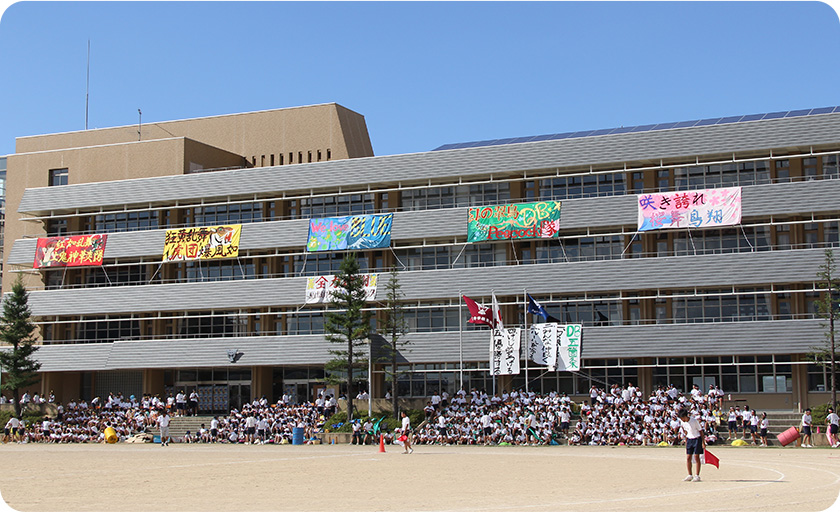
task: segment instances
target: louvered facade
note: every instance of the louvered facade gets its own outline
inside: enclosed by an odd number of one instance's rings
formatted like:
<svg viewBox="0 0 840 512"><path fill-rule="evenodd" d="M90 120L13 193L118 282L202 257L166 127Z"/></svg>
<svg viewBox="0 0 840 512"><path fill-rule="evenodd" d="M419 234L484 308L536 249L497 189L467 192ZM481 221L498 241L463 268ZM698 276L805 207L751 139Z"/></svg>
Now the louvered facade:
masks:
<svg viewBox="0 0 840 512"><path fill-rule="evenodd" d="M43 387L66 401L103 392L101 383L142 382L142 389L108 391L163 393L176 387L226 395L229 406L262 394L275 401L287 389L303 399L322 387L329 346L323 335L323 306L303 304L307 278L335 273L345 253L306 251L310 218L394 212L390 247L357 252L365 272L380 274L379 300L368 304L381 321L387 269L399 267L409 331L401 355L400 395L422 397L444 388L452 394L459 386L502 389L521 388L585 395L590 386L637 381L645 390L672 383L683 389L714 384L758 407L785 409L820 403L825 398L826 376L822 367L808 363L807 354L824 341L824 329L814 307L820 295L817 273L828 249L840 245L840 109L833 108L708 123L676 123L663 127L495 143L455 145L424 153L374 157L365 133L360 143L350 134L365 122L339 106L338 111L335 126L354 129L331 137L346 141L339 157L307 160L295 149L291 164L280 159L286 149L259 159L219 134L225 131L213 124L213 136L178 125L188 145L168 137L153 141L111 141L112 133L55 136L55 142L19 140L18 153L9 156L9 231L5 248L4 287L20 272L31 290L30 303L42 336ZM521 359L528 373L494 379L488 373L490 335L486 328L467 326L462 294L487 304L495 292L507 327L538 321L523 312L526 291L563 322L583 324L582 371L555 373ZM742 224L704 229L637 231L637 194L708 189L742 186ZM559 239L467 243L467 213L470 206L540 201L562 201ZM166 229L242 223L238 259L161 263ZM38 236L108 234L103 266L32 269ZM85 156L105 149L145 160L97 170L95 179L73 179L85 173ZM46 186L55 156L73 154L68 185ZM233 169L190 173L191 151L210 162L245 161ZM377 365L372 383L375 396L383 396L390 385ZM235 133L249 132L238 117Z"/></svg>

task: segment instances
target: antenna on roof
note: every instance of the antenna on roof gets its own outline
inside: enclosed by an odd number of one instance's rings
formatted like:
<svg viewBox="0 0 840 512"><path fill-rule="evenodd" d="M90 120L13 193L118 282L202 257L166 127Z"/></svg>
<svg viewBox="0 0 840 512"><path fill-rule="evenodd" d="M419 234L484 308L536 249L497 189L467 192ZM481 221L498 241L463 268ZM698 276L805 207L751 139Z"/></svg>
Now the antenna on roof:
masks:
<svg viewBox="0 0 840 512"><path fill-rule="evenodd" d="M138 108L138 117L139 115L138 124L138 141L142 140L141 139L141 130L142 118L142 114L141 109Z"/></svg>
<svg viewBox="0 0 840 512"><path fill-rule="evenodd" d="M88 38L87 53L87 67L86 90L86 96L85 119L85 130L89 129L88 128L89 106L89 88L90 54L90 41Z"/></svg>

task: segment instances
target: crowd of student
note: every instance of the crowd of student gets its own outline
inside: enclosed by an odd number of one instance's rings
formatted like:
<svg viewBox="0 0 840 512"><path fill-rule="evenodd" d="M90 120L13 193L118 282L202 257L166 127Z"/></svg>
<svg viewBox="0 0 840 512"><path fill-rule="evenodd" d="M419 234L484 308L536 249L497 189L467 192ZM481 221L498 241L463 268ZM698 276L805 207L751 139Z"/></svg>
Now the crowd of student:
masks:
<svg viewBox="0 0 840 512"><path fill-rule="evenodd" d="M150 433L157 427L160 433L163 447L169 442L168 427L172 416L184 416L195 410L188 401L181 402L179 392L177 397L160 398L156 396L145 396L138 400L132 395L127 400L120 394L111 394L104 402L97 397L89 402L72 400L65 406L58 402L54 417L47 416L41 421L30 424L14 416L5 424L3 442L78 443L105 441L105 429L112 427L119 441L138 434ZM292 404L290 395L285 395L277 404L270 404L265 397L244 405L240 410L232 409L228 415L213 417L208 426L203 424L197 432L187 432L182 440L186 442L253 443L291 443L295 428L301 428L304 438L311 442L317 432L322 430L325 417L335 412L335 402L329 397L321 397L314 403ZM9 403L3 396L2 403ZM35 403L34 398L26 403Z"/></svg>
<svg viewBox="0 0 840 512"><path fill-rule="evenodd" d="M426 419L413 434L414 444L504 444L637 445L680 444L678 410L685 408L698 420L709 445L723 439L721 432L728 428L728 441L738 437L766 446L768 420L747 407L732 406L726 414L719 409L724 392L712 385L706 394L696 386L687 394L680 393L674 386L659 386L647 397L632 382L622 386L616 384L607 389L591 386L589 403L574 405L566 394L553 392L545 395L521 391L489 395L484 390L460 391L450 397L446 392L433 395L424 408ZM95 398L90 402L72 400L65 406L57 403L56 414L30 426L13 417L4 429L4 441L59 443L103 442L105 428L112 427L120 440L159 428L165 446L171 415L185 415L197 413L197 395L188 396L183 391L172 397L143 396L139 401L133 395L126 399L120 394L111 394L105 401ZM225 415L216 416L196 432L187 432L182 441L187 442L257 444L283 444L292 442L296 429L302 430L305 442L312 442L337 407L335 396L321 396L314 402L295 404L287 393L274 405L263 397ZM353 424L353 442L376 442L373 422ZM50 392L49 399L25 395L20 403L55 403L54 395ZM385 441L389 443L398 436L385 431ZM573 414L579 418L574 428L570 428ZM7 403L6 397L0 397L0 403Z"/></svg>

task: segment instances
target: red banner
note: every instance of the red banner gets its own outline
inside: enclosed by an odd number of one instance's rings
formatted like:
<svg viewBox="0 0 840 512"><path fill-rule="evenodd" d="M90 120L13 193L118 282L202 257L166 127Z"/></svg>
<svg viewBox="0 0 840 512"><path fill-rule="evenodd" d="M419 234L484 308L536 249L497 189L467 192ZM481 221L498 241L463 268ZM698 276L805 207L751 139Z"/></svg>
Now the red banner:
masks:
<svg viewBox="0 0 840 512"><path fill-rule="evenodd" d="M38 238L33 268L80 266L98 266L102 265L107 237L105 234L97 235Z"/></svg>

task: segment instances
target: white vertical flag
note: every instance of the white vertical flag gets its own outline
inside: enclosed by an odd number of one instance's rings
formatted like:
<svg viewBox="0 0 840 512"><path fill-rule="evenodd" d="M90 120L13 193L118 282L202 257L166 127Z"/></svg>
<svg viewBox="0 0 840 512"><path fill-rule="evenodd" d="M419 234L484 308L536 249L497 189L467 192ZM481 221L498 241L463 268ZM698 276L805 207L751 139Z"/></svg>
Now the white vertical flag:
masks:
<svg viewBox="0 0 840 512"><path fill-rule="evenodd" d="M580 371L580 360L581 340L582 326L579 324L566 324L562 329L558 351L557 371Z"/></svg>
<svg viewBox="0 0 840 512"><path fill-rule="evenodd" d="M507 329L499 328L494 328L492 331L490 361L492 375L499 375L520 374L521 328L511 328Z"/></svg>
<svg viewBox="0 0 840 512"><path fill-rule="evenodd" d="M504 326L502 320L501 312L494 292L492 294L492 310L494 325L492 326L500 329L504 329Z"/></svg>
<svg viewBox="0 0 840 512"><path fill-rule="evenodd" d="M528 333L529 337L528 356L534 363L541 365L546 365L550 371L557 371L558 333L558 324L554 323L543 323L541 324L535 324L530 327Z"/></svg>

